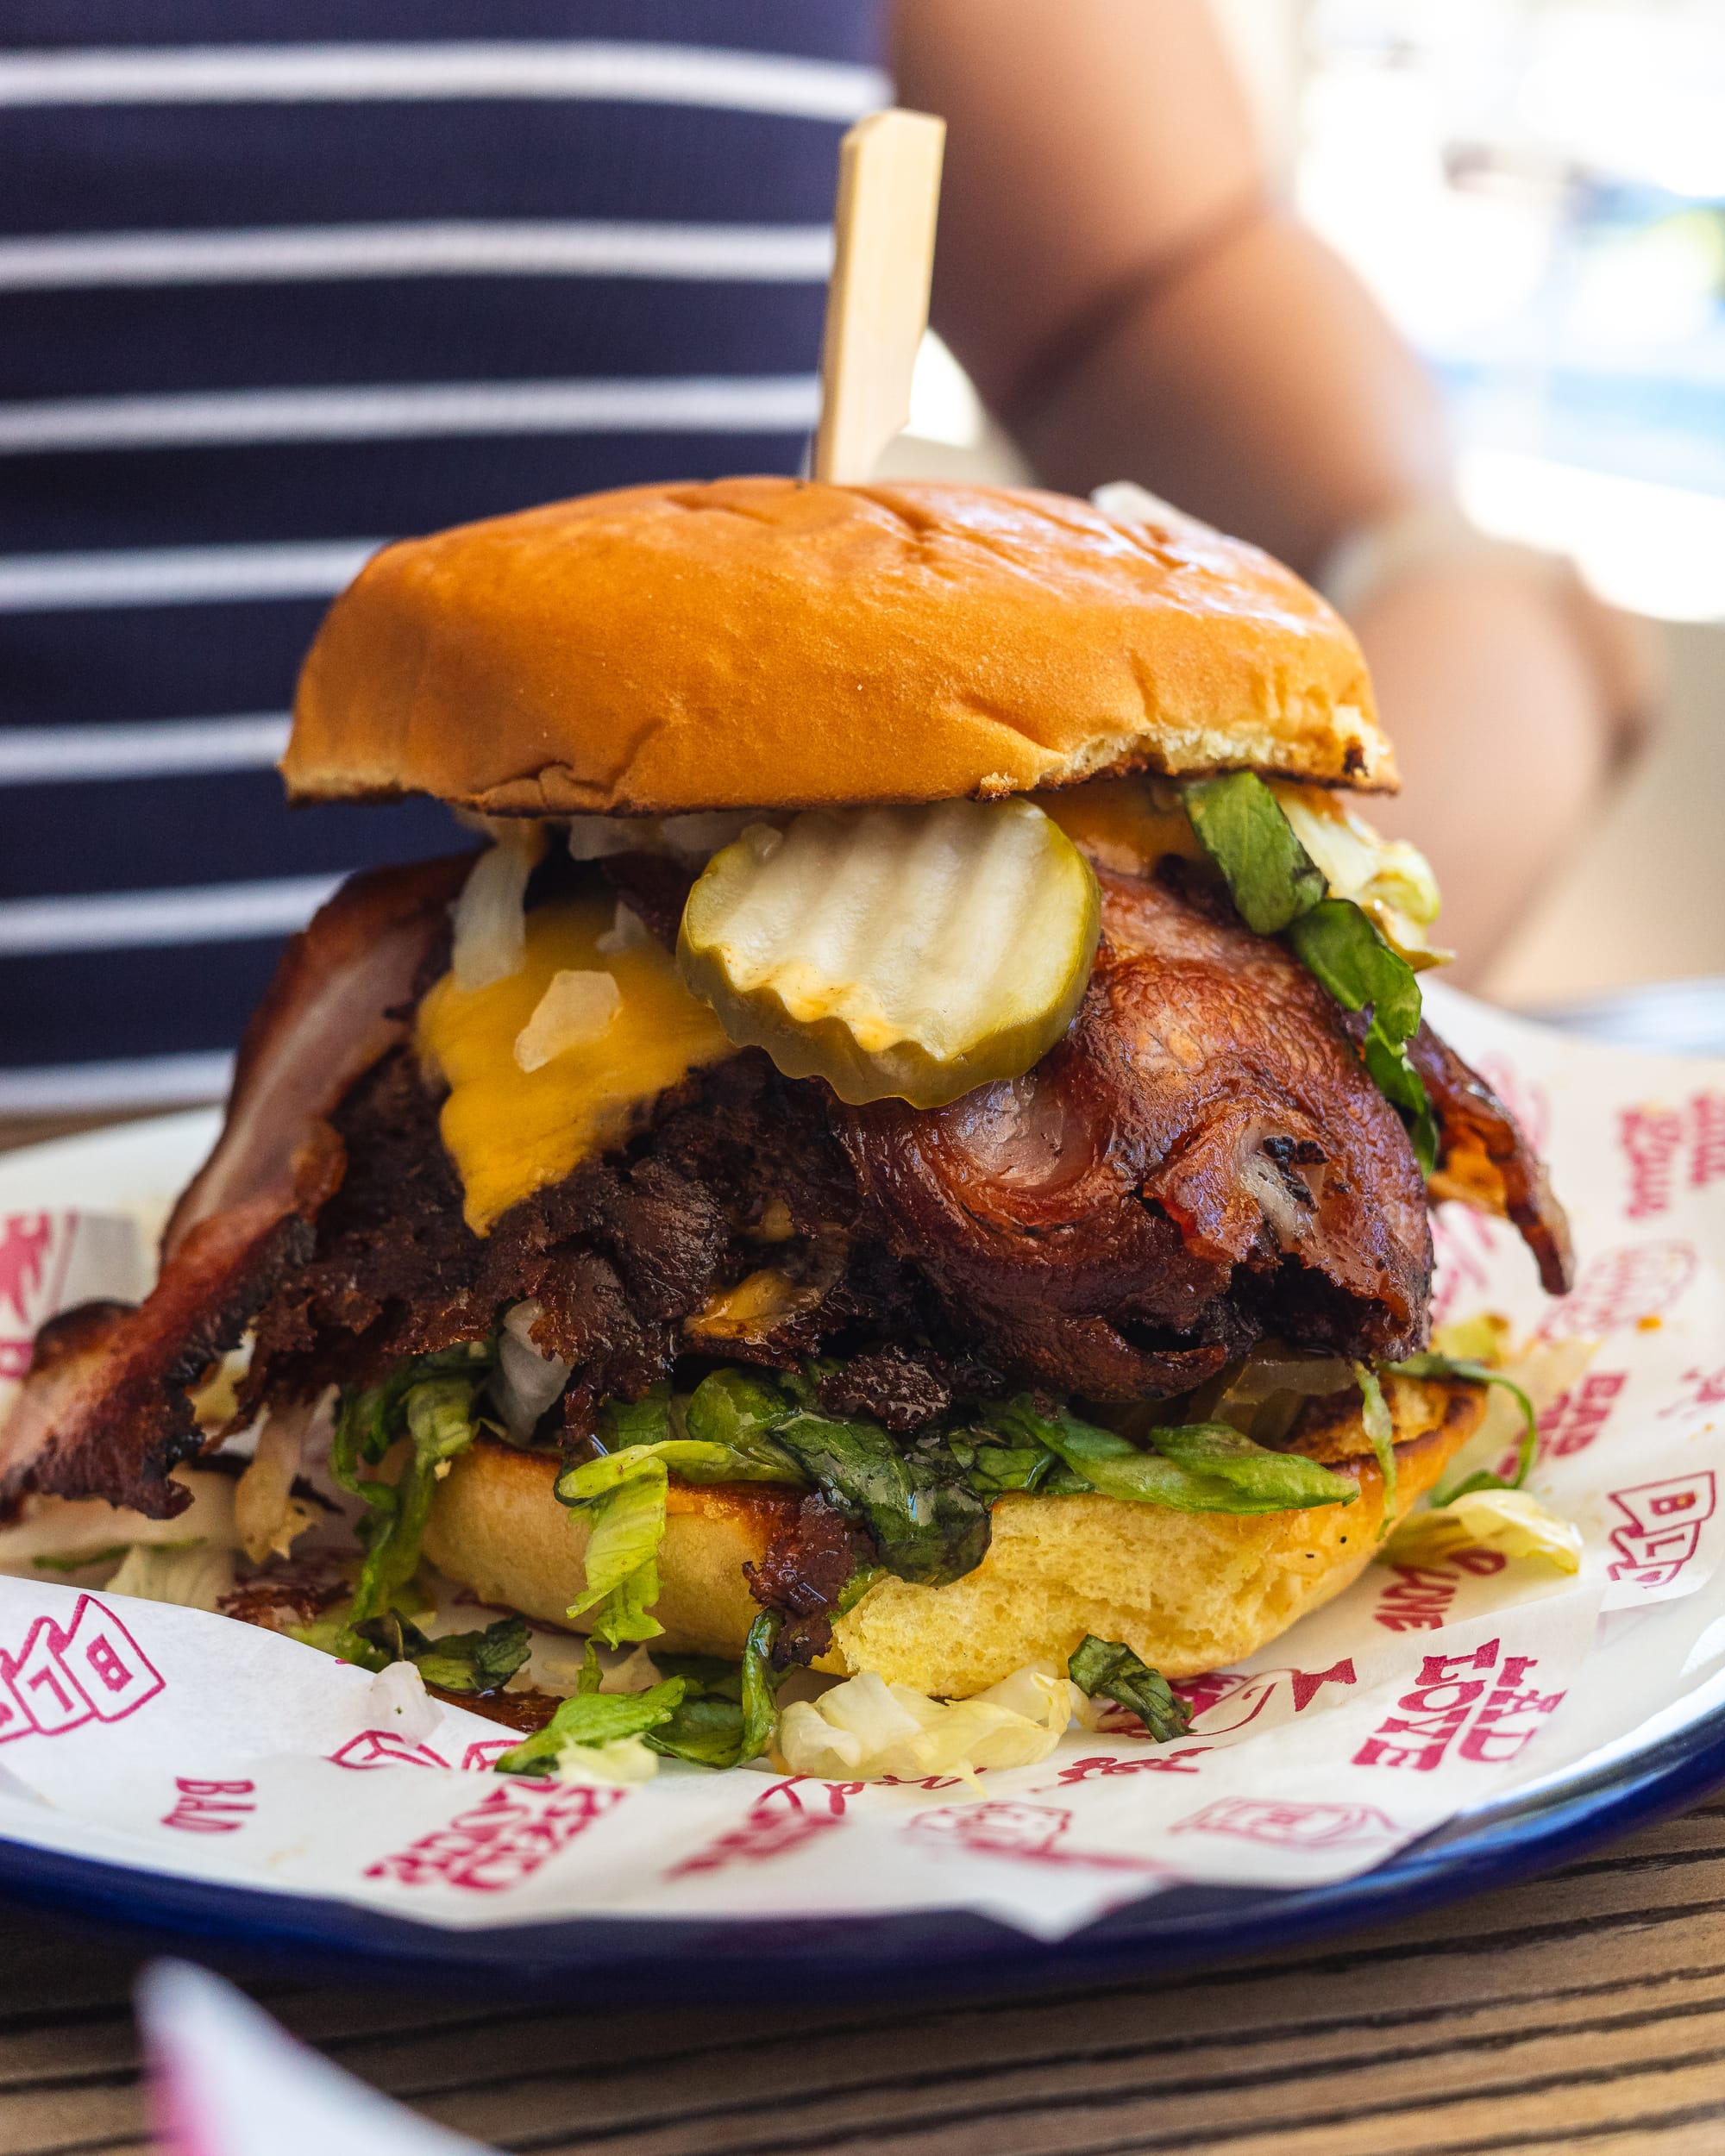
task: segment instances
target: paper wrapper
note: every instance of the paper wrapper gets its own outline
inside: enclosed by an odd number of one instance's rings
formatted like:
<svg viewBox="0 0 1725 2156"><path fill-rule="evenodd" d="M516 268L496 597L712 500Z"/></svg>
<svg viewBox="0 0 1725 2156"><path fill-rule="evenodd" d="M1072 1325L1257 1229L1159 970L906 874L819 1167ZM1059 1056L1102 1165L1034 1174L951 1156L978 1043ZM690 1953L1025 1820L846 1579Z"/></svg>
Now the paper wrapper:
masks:
<svg viewBox="0 0 1725 2156"><path fill-rule="evenodd" d="M1450 1206L1439 1217L1438 1316L1503 1312L1558 1394L1544 1412L1534 1493L1585 1531L1580 1576L1471 1548L1427 1566L1376 1563L1353 1589L1241 1667L1189 1687L1197 1710L1189 1736L1162 1746L1132 1734L1071 1732L1041 1766L986 1775L982 1796L953 1780L864 1785L668 1766L651 1784L626 1789L524 1781L488 1771L514 1739L465 1709L438 1708L288 1640L211 1615L20 1577L0 1577L0 1832L16 1840L151 1869L350 1902L440 1927L493 1926L583 1916L771 1916L963 1907L1052 1939L1122 1902L1182 1882L1308 1887L1363 1871L1446 1820L1640 1743L1709 1708L1725 1645L1719 1477L1725 1466L1725 1067L1585 1047L1437 991L1433 1020L1508 1099L1545 1155L1574 1220L1582 1266L1574 1294L1549 1302L1511 1229ZM0 1222L0 1302L23 1336L45 1313L136 1260L122 1225L48 1212Z"/></svg>
<svg viewBox="0 0 1725 2156"><path fill-rule="evenodd" d="M417 2117L298 2042L230 1985L189 1963L154 1964L139 1985L138 2009L149 2061L155 2148L160 2156L303 2156L314 2148L323 2156L489 2156L480 2145Z"/></svg>

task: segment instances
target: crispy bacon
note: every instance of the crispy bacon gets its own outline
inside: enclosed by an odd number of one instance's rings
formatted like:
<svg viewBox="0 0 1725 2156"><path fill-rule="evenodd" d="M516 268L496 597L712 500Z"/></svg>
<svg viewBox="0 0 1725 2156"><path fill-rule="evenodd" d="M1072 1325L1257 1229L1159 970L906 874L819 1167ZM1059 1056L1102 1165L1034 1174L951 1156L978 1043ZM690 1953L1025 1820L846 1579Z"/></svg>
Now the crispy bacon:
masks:
<svg viewBox="0 0 1725 2156"><path fill-rule="evenodd" d="M413 1004L441 965L447 910L467 866L458 859L354 880L295 943L247 1037L223 1137L173 1214L160 1284L141 1307L72 1314L44 1332L32 1375L0 1439L0 1505L31 1489L103 1495L165 1518L185 1502L170 1470L203 1443L188 1396L224 1349L256 1327L245 1404L378 1375L403 1355L485 1335L502 1302L540 1300L539 1344L580 1367L566 1402L571 1436L584 1436L603 1396L637 1396L702 1339L694 1320L745 1276L769 1269L797 1289L780 1330L724 1351L770 1363L837 1352L849 1370L829 1405L913 1428L947 1396L1032 1382L1094 1400L1167 1397L1195 1386L1265 1334L1340 1353L1396 1358L1424 1344L1432 1257L1426 1194L1405 1130L1365 1073L1343 1014L1287 951L1176 885L1102 873L1104 941L1084 1003L1067 1037L1032 1072L926 1113L891 1100L848 1109L816 1081L787 1081L751 1050L663 1094L624 1155L590 1160L474 1238L408 1033ZM1414 1050L1444 1126L1447 1185L1514 1218L1556 1292L1568 1282L1565 1222L1510 1117L1452 1051L1423 1031Z"/></svg>
<svg viewBox="0 0 1725 2156"><path fill-rule="evenodd" d="M42 1334L27 1383L0 1433L0 1507L11 1507L28 1490L103 1495L159 1519L176 1515L190 1500L169 1471L202 1444L189 1395L283 1280L312 1255L314 1218L343 1179L345 1152L326 1119L358 1076L405 1036L417 991L447 929L447 908L466 874L467 859L455 858L352 878L288 947L272 987L247 1031L223 1133L210 1158L179 1202L164 1238L164 1269L154 1293L133 1311L103 1306L99 1321L72 1313Z"/></svg>
<svg viewBox="0 0 1725 2156"><path fill-rule="evenodd" d="M1453 1198L1510 1219L1536 1258L1542 1286L1552 1295L1566 1294L1575 1283L1574 1255L1567 1216L1551 1188L1546 1168L1527 1143L1509 1111L1490 1087L1429 1026L1423 1025L1409 1046L1410 1057L1424 1081L1440 1125L1441 1155L1430 1189L1434 1199Z"/></svg>
<svg viewBox="0 0 1725 2156"><path fill-rule="evenodd" d="M950 1308L1050 1385L1102 1399L1167 1395L1200 1382L1264 1331L1349 1352L1397 1357L1423 1343L1432 1253L1424 1192L1403 1127L1364 1070L1326 993L1282 947L1207 913L1164 886L1102 872L1104 944L1081 1013L1067 1038L1025 1078L982 1088L942 1110L919 1113L894 1100L838 1112L839 1126L865 1194L884 1219L893 1246L932 1279Z"/></svg>
<svg viewBox="0 0 1725 2156"><path fill-rule="evenodd" d="M201 1220L269 1191L287 1211L295 1204L295 1156L310 1131L330 1114L354 1081L401 1039L427 958L446 924L445 909L458 893L474 856L461 856L354 876L287 945L272 983L245 1031L220 1138L210 1156L182 1194L164 1232L165 1262Z"/></svg>

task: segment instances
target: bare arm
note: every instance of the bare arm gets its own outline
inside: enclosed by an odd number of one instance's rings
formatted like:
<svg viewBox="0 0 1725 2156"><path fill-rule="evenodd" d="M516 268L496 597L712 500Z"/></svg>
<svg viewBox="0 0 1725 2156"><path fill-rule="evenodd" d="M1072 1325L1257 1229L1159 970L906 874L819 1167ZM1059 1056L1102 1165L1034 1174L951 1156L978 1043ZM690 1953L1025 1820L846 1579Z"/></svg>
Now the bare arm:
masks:
<svg viewBox="0 0 1725 2156"><path fill-rule="evenodd" d="M1042 477L1073 492L1128 476L1312 573L1343 536L1446 487L1449 458L1437 398L1424 371L1355 276L1319 239L1273 206L1232 64L1202 0L899 0L895 58L901 102L945 115L950 127L933 318ZM1419 837L1451 895L1446 923L1476 972L1586 819L1611 752L1605 700L1566 612L1533 579L1481 569L1408 575L1365 609L1359 628L1408 780L1408 793L1381 820Z"/></svg>

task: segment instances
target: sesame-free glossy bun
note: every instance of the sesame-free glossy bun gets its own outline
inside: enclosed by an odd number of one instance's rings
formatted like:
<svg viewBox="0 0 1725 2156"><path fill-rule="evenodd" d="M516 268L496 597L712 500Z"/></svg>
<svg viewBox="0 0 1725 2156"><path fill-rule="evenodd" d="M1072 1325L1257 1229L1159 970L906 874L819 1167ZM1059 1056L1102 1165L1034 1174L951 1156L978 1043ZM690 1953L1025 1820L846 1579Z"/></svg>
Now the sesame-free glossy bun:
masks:
<svg viewBox="0 0 1725 2156"><path fill-rule="evenodd" d="M1299 1449L1358 1480L1354 1504L1259 1515L1179 1513L1094 1495L1054 1497L1008 1494L995 1504L992 1546L975 1572L938 1589L882 1577L834 1627L833 1651L815 1666L837 1675L869 1670L937 1697L970 1696L1038 1659L1063 1663L1087 1633L1126 1645L1170 1678L1199 1674L1238 1662L1352 1584L1378 1549L1384 1489L1354 1401L1343 1397L1309 1411ZM559 1462L484 1438L459 1457L435 1497L423 1547L434 1564L485 1600L558 1625L584 1584L585 1520L559 1506L551 1493ZM757 1484L696 1488L672 1482L660 1560L662 1648L738 1658L756 1609L742 1570L795 1515L798 1494ZM1425 1493L1483 1419L1484 1388L1455 1382L1388 1379L1384 1387L1396 1438L1398 1520Z"/></svg>
<svg viewBox="0 0 1725 2156"><path fill-rule="evenodd" d="M634 813L907 802L1026 791L1139 767L1168 774L1239 767L1376 790L1397 783L1358 648L1341 618L1293 574L1258 550L1194 523L1127 524L1057 493L928 482L847 487L769 477L637 487L551 505L384 548L334 605L305 662L283 772L296 799L376 798L419 791L491 814Z"/></svg>

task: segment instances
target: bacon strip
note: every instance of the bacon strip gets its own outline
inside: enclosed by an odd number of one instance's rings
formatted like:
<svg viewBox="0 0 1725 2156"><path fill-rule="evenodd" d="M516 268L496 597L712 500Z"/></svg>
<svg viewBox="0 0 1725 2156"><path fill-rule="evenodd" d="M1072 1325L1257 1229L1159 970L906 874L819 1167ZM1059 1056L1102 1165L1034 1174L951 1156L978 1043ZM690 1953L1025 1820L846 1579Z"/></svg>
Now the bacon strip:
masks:
<svg viewBox="0 0 1725 2156"><path fill-rule="evenodd" d="M1425 1193L1403 1126L1365 1073L1329 998L1283 949L1152 882L1102 872L1104 948L1073 1031L1032 1072L923 1114L892 1100L837 1112L839 1132L896 1251L918 1265L985 1342L1007 1342L1051 1384L1103 1400L1165 1395L1192 1387L1265 1332L1351 1353L1394 1357L1414 1351L1424 1340L1432 1256Z"/></svg>
<svg viewBox="0 0 1725 2156"><path fill-rule="evenodd" d="M352 878L288 945L273 984L246 1032L223 1129L210 1158L182 1196L164 1236L162 1274L154 1292L135 1310L102 1305L98 1316L71 1312L43 1332L26 1384L0 1432L0 1508L33 1490L106 1497L155 1518L174 1517L190 1500L169 1472L203 1443L188 1395L233 1344L283 1277L312 1253L311 1221L343 1179L344 1148L325 1119L355 1080L406 1036L417 990L447 928L447 909L470 864L461 856Z"/></svg>
<svg viewBox="0 0 1725 2156"><path fill-rule="evenodd" d="M1423 1081L1440 1123L1442 1153L1429 1189L1433 1199L1455 1199L1511 1220L1536 1259L1542 1287L1553 1296L1566 1294L1574 1285L1575 1263L1568 1217L1552 1190L1546 1168L1524 1138L1513 1116L1489 1086L1427 1025L1408 1044L1409 1057Z"/></svg>
<svg viewBox="0 0 1725 2156"><path fill-rule="evenodd" d="M360 874L348 880L302 933L290 939L268 990L247 1026L220 1137L211 1156L180 1197L164 1232L163 1257L166 1262L199 1221L268 1190L292 1205L294 1156L312 1126L328 1116L354 1081L405 1036L404 1008L415 1001L419 975L474 859L468 855Z"/></svg>

